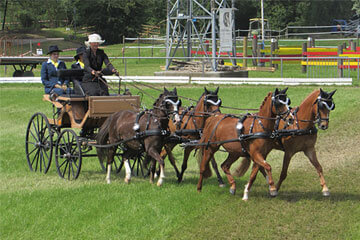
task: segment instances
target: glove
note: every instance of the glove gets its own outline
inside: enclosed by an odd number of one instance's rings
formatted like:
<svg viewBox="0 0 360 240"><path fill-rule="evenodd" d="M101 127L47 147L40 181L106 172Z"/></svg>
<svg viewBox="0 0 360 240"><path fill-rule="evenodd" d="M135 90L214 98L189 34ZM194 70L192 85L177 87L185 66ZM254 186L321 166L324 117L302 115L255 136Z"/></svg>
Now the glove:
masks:
<svg viewBox="0 0 360 240"><path fill-rule="evenodd" d="M117 69L113 69L112 72L115 73L116 76L119 76L119 71L118 73Z"/></svg>

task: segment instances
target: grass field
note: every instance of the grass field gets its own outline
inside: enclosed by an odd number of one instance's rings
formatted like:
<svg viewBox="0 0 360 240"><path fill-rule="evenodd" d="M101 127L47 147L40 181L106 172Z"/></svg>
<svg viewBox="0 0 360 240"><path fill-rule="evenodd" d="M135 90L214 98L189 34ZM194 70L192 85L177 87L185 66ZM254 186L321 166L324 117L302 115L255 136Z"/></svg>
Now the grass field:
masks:
<svg viewBox="0 0 360 240"><path fill-rule="evenodd" d="M360 126L359 121L360 89L353 87L338 87L335 96L336 109L331 113L329 130L318 132L317 152L319 160L324 169L325 177L331 193L330 197L324 198L321 194L321 189L316 171L303 154L299 153L292 159L287 180L283 184L277 198L270 198L265 180L260 175L251 190L249 202L241 201L243 187L248 178L248 174L237 180L238 193L234 196L230 195L227 187L219 189L215 177L205 180L202 193L195 191L198 178L198 167L195 156L191 156L183 184L177 184L174 171L166 160L166 177L164 185L160 188L150 184L147 179L135 178L128 186L123 182L124 172L112 176L112 183L108 185L97 158L83 159L83 167L78 180L69 182L58 177L54 163L46 175L30 172L26 162L24 143L27 123L34 112L51 113L51 105L42 101L43 87L38 84L1 84L0 89L0 177L0 239L360 239L360 192L358 184L360 180ZM244 108L258 108L267 93L275 88L270 86L221 86L219 94L223 101L223 105ZM292 101L293 106L299 105L304 98L317 87L313 86L290 87L288 94ZM282 152L272 151L267 160L272 166L275 179L278 179L281 167ZM178 86L178 94L197 99L204 90L201 86ZM179 166L182 161L182 148L176 148L175 153ZM215 156L219 165L225 159L226 154L220 152ZM152 100L146 97L142 101L147 107L151 107ZM158 92L147 89L148 93L157 97ZM336 87L324 87L325 91L332 91ZM135 89L128 85L135 94ZM184 105L190 104L184 100ZM211 89L216 86L207 86ZM240 163L236 162L234 168Z"/></svg>

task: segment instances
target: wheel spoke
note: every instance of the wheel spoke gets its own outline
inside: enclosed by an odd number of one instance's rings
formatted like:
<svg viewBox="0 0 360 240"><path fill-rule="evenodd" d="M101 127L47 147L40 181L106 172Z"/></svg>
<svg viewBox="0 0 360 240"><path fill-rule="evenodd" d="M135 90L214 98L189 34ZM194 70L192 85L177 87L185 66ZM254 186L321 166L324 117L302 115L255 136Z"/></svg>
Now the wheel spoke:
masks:
<svg viewBox="0 0 360 240"><path fill-rule="evenodd" d="M36 159L35 172L37 171L38 164L40 153L39 155L40 151L40 148L39 151L37 153Z"/></svg>
<svg viewBox="0 0 360 240"><path fill-rule="evenodd" d="M27 154L28 158L36 149L39 149L37 148L34 146L34 148ZM32 144L34 145L36 144Z"/></svg>
<svg viewBox="0 0 360 240"><path fill-rule="evenodd" d="M31 163L32 168L34 164L34 160L35 161L37 156L39 153L39 149L37 148L38 151L36 153L34 157L32 162Z"/></svg>
<svg viewBox="0 0 360 240"><path fill-rule="evenodd" d="M68 166L68 162L69 162L67 159L65 160L66 164L64 168L64 170L62 174L63 178L64 177Z"/></svg>
<svg viewBox="0 0 360 240"><path fill-rule="evenodd" d="M39 141L38 136L37 138L31 130L30 128L29 131L35 140L36 141L38 142Z"/></svg>

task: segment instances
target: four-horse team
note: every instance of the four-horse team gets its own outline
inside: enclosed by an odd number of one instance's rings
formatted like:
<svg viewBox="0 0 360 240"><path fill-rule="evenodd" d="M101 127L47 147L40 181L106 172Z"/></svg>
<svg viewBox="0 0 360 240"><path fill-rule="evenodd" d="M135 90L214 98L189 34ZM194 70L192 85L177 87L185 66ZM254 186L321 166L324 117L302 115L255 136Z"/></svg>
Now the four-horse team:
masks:
<svg viewBox="0 0 360 240"><path fill-rule="evenodd" d="M106 166L106 181L110 184L112 167L119 171L125 166L125 182L129 183L136 164L146 170L152 184L157 174L155 167L159 166L157 186L162 186L165 177L164 160L167 155L176 172L178 182L182 182L190 153L196 149L200 160L199 179L196 190L201 191L204 178L211 176L210 161L217 176L220 186L224 186L214 155L220 148L228 154L220 166L225 174L230 186L230 194L236 194L236 183L230 168L237 159L244 158L233 175L242 176L247 171L252 160L253 164L249 181L245 186L243 200L248 200L249 192L258 172L262 172L268 183L271 196L276 196L287 175L288 166L293 155L298 152L303 152L308 158L318 172L323 195L329 196L329 190L326 184L322 168L316 156L315 145L317 137L317 127L322 130L328 129L330 112L335 108L333 97L335 91L327 93L321 89L311 92L298 107L290 107L291 102L287 95L287 88L282 90L276 89L266 95L257 113L249 114L225 114L221 112L222 102L218 94L219 90L211 91L205 88L195 106L183 107L176 88L169 91L165 87L154 101L152 109L140 110L140 96L129 96L129 92L122 94L109 94L109 85L102 76L106 74L118 74L117 70L113 67L104 51L98 49L99 44L104 42L98 34L92 34L86 43L89 48L79 48L75 57L77 61L70 70L58 59L60 50L56 45L49 48L49 60L42 65L41 77L45 88L44 100L53 103L53 116L47 117L41 113L34 114L28 125L26 136L26 155L30 170L47 173L54 156L59 175L70 180L77 178L80 172L83 156L98 156L102 164ZM272 174L272 169L266 158L273 149L285 151L280 180L275 184ZM172 150L179 143L185 148L181 172L177 168ZM80 129L80 134L70 128ZM95 147L97 154L91 153Z"/></svg>

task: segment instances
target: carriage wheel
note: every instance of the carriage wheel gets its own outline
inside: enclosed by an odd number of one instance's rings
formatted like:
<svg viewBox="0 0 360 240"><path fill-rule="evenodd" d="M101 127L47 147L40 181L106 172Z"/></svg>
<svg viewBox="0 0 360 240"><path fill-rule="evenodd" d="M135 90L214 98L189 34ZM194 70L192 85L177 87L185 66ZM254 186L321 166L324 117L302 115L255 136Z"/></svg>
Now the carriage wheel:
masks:
<svg viewBox="0 0 360 240"><path fill-rule="evenodd" d="M53 144L53 131L46 116L42 113L35 113L31 118L29 122L27 127L25 147L26 156L29 167L31 171L37 171L45 173L49 170L52 158Z"/></svg>
<svg viewBox="0 0 360 240"><path fill-rule="evenodd" d="M119 173L121 170L123 166L122 157L122 155L121 155L123 152L122 148L119 146L116 150L116 154L115 154L113 163L112 167L112 171L116 171L114 172ZM107 168L107 162L101 161L99 158L100 165L103 171L106 172Z"/></svg>
<svg viewBox="0 0 360 240"><path fill-rule="evenodd" d="M58 173L60 177L65 178L69 180L74 180L78 178L81 168L82 160L81 143L79 140L79 138L73 130L69 129L64 129L60 134L56 143L55 155L55 159Z"/></svg>
<svg viewBox="0 0 360 240"><path fill-rule="evenodd" d="M142 153L138 153L140 154L134 158L130 160L130 165L132 172L133 175L136 176L140 176L141 173L141 176L146 177L149 175L149 169L144 166L145 156L146 155L143 151Z"/></svg>

